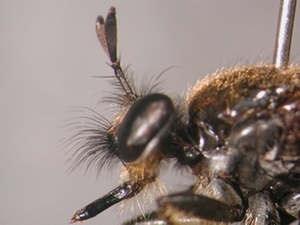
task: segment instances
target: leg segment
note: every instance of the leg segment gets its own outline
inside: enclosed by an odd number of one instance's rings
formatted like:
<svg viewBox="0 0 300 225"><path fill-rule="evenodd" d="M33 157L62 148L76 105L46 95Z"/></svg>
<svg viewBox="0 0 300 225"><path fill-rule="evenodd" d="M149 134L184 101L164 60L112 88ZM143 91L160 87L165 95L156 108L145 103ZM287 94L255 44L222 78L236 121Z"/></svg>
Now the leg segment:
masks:
<svg viewBox="0 0 300 225"><path fill-rule="evenodd" d="M300 193L292 193L285 196L280 200L281 206L285 212L299 220L300 218Z"/></svg>
<svg viewBox="0 0 300 225"><path fill-rule="evenodd" d="M245 211L244 202L237 190L232 185L217 177L211 181L207 187L199 186L197 185L192 191L188 192L177 193L162 197L158 199L158 203L159 211L158 209L159 216L169 224L190 224L186 221L193 222L195 224L202 224L201 221L214 221L214 223L232 223L243 219Z"/></svg>
<svg viewBox="0 0 300 225"><path fill-rule="evenodd" d="M252 195L248 198L248 207L244 220L246 225L270 225L268 224L276 225L280 225L281 223L279 214L272 200L268 194L263 192L259 192Z"/></svg>

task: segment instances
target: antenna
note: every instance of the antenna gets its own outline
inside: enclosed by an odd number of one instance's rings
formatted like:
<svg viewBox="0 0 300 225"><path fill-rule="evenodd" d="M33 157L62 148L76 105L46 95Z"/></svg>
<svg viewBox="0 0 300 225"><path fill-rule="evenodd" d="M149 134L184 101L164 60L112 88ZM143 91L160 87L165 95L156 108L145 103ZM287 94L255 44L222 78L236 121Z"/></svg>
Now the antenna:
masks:
<svg viewBox="0 0 300 225"><path fill-rule="evenodd" d="M111 62L111 66L114 70L115 76L119 81L119 83L124 91L126 95L130 96L134 98L138 98L134 90L131 86L121 67L120 62L117 57L117 30L116 11L115 7L111 7L108 13L105 22L103 17L102 16L98 16L96 22L96 33L102 47L105 53L109 58Z"/></svg>

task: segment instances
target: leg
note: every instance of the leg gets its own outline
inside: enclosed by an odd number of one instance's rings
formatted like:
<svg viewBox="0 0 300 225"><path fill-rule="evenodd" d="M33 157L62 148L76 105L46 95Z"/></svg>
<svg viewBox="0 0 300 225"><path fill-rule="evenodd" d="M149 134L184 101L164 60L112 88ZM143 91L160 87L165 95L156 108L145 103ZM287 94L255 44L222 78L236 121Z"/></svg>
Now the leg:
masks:
<svg viewBox="0 0 300 225"><path fill-rule="evenodd" d="M279 225L281 224L280 217L275 205L270 197L267 193L263 192L259 192L252 195L248 198L248 205L249 205L245 216L244 221L246 225L253 225L251 224L260 225L266 225L270 224L275 225Z"/></svg>
<svg viewBox="0 0 300 225"><path fill-rule="evenodd" d="M158 206L159 208L158 213L160 218L167 222L167 224L201 224L205 223L210 224L212 223L217 224L230 224L234 222L240 221L243 219L245 211L245 204L238 191L232 185L217 177L214 177L207 187L197 185L194 189L188 192L177 193L162 197L158 201Z"/></svg>
<svg viewBox="0 0 300 225"><path fill-rule="evenodd" d="M294 218L299 220L300 218L300 193L292 193L285 196L280 200L281 206L285 212L294 217Z"/></svg>

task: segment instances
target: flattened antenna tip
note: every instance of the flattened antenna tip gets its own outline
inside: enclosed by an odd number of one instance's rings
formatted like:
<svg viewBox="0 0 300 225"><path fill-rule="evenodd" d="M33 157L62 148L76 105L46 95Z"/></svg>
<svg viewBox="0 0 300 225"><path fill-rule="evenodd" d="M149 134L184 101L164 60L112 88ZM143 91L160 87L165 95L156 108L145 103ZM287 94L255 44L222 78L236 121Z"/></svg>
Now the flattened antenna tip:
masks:
<svg viewBox="0 0 300 225"><path fill-rule="evenodd" d="M103 15L102 17L101 15L97 17L96 22L100 24L98 25L103 25L105 23L104 20Z"/></svg>
<svg viewBox="0 0 300 225"><path fill-rule="evenodd" d="M274 55L273 63L274 63L276 67L283 70L287 68L289 63L290 50L292 37L294 20L295 14L296 4L297 0L281 0L281 1L278 24L277 31L275 48Z"/></svg>
<svg viewBox="0 0 300 225"><path fill-rule="evenodd" d="M110 7L110 8L108 12L108 14L116 14L116 10L114 6Z"/></svg>

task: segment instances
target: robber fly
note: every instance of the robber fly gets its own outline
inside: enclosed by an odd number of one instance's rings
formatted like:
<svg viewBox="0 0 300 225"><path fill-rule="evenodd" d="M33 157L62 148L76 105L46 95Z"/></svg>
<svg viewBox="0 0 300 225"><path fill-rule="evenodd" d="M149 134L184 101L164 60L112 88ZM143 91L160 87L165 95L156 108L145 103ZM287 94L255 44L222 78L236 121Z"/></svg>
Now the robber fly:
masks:
<svg viewBox="0 0 300 225"><path fill-rule="evenodd" d="M117 40L116 9L111 7L105 20L99 15L96 24L96 32L103 49L109 58L115 75L114 86L118 91L109 98L119 105L119 111L114 120L110 121L100 116L93 120L93 126L84 128L74 137L76 150L75 154L77 164L87 162L89 166L96 163L100 167L116 162L122 162L123 172L127 174L127 180L115 189L76 212L72 218L71 223L82 221L93 217L115 204L138 195L149 185L158 181L160 165L174 159L179 167L186 167L196 179L196 183L186 190L178 193L170 193L157 198L157 210L130 220L126 224L243 224L251 225L287 224L300 218L300 67L288 65L295 6L295 1L286 1L281 4L281 16L273 65L262 64L238 67L217 73L198 82L189 92L185 101L172 97L158 91L155 84L143 92L138 91L133 84L132 78L122 67L117 55Z"/></svg>

